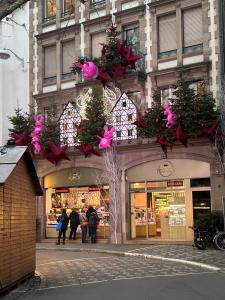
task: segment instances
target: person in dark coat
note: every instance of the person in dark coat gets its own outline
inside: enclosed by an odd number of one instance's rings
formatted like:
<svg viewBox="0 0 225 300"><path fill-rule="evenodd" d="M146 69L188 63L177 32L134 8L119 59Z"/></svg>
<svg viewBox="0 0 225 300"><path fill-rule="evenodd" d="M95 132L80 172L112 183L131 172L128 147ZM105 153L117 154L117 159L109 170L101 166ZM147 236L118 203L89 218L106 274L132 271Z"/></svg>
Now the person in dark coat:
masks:
<svg viewBox="0 0 225 300"><path fill-rule="evenodd" d="M77 228L80 223L80 218L78 213L74 208L70 214L69 218L70 222L70 230L71 228L69 239L71 240L73 236L73 241L74 239L75 241L76 237Z"/></svg>
<svg viewBox="0 0 225 300"><path fill-rule="evenodd" d="M62 224L61 230L58 233L58 242L55 244L60 245L61 236L63 235L63 244L65 244L66 234L67 229L69 221L69 219L66 212L66 209L62 209L62 214L58 217L57 221L58 223L61 222Z"/></svg>
<svg viewBox="0 0 225 300"><path fill-rule="evenodd" d="M89 229L91 237L91 242L94 243L96 242L96 234L97 224L99 220L97 213L95 209L94 210L92 206L91 208L90 206L89 211L87 218L88 218Z"/></svg>
<svg viewBox="0 0 225 300"><path fill-rule="evenodd" d="M91 206L89 206L87 211L86 214L87 219L89 222L89 217L90 215L93 211L97 214L96 210ZM91 235L91 233L89 223L88 225L88 232L89 238Z"/></svg>

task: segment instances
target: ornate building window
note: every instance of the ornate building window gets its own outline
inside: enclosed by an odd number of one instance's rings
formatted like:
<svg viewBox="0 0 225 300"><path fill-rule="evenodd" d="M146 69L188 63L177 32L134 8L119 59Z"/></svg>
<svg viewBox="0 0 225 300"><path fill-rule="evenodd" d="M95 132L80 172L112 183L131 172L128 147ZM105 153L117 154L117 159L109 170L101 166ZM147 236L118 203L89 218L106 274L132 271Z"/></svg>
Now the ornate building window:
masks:
<svg viewBox="0 0 225 300"><path fill-rule="evenodd" d="M128 28L128 26L124 28L124 41L130 46L131 46L135 54L139 54L140 48L139 30L139 29L138 25L132 25L130 26Z"/></svg>
<svg viewBox="0 0 225 300"><path fill-rule="evenodd" d="M74 9L74 0L62 0L62 17L66 15L68 15L72 13Z"/></svg>
<svg viewBox="0 0 225 300"><path fill-rule="evenodd" d="M60 140L61 144L65 144L65 143L69 146L74 146L78 144L77 137L77 130L76 125L79 125L81 121L81 118L79 114L70 101L65 107L60 117Z"/></svg>
<svg viewBox="0 0 225 300"><path fill-rule="evenodd" d="M112 125L114 126L116 130L113 135L113 140L116 141L128 140L137 139L137 130L136 125L132 125L134 124L132 123L136 121L137 113L137 109L135 105L128 97L124 92L115 105L112 111Z"/></svg>
<svg viewBox="0 0 225 300"><path fill-rule="evenodd" d="M46 0L44 1L45 3L44 20L44 21L48 21L54 19L55 19L56 15L56 0Z"/></svg>

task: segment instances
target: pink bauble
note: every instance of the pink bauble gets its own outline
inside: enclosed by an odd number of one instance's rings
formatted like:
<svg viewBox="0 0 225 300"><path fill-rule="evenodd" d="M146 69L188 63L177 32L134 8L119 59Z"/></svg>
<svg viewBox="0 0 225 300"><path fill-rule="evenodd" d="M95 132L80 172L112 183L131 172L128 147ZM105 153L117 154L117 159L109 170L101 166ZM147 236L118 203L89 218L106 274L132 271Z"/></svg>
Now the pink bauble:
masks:
<svg viewBox="0 0 225 300"><path fill-rule="evenodd" d="M97 66L91 61L86 61L83 65L82 71L83 73L84 78L91 78L95 77L95 76L97 72Z"/></svg>

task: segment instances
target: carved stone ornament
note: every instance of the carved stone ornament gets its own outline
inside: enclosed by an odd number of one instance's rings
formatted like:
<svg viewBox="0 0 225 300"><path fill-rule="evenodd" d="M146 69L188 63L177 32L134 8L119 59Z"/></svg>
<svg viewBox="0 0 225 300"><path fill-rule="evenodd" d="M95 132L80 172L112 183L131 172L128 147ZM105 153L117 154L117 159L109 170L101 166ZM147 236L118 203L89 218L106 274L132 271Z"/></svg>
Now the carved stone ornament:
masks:
<svg viewBox="0 0 225 300"><path fill-rule="evenodd" d="M168 177L172 175L175 171L175 169L173 165L170 161L162 161L164 162L160 163L158 170L158 172L161 176L166 177Z"/></svg>

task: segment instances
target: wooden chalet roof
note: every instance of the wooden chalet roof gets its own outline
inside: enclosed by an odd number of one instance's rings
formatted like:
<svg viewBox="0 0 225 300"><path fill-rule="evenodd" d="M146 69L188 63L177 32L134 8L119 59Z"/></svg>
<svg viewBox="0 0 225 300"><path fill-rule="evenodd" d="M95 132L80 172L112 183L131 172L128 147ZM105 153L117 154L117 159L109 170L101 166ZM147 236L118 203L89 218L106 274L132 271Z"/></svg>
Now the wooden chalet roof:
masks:
<svg viewBox="0 0 225 300"><path fill-rule="evenodd" d="M28 153L27 152L27 147L21 146L9 146L7 147L0 147L0 184L4 184L16 166L20 159L24 156L26 162L29 170L29 173L31 176L34 184L36 195L43 196L43 192L33 163L32 159Z"/></svg>

